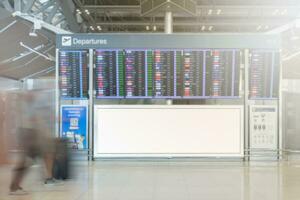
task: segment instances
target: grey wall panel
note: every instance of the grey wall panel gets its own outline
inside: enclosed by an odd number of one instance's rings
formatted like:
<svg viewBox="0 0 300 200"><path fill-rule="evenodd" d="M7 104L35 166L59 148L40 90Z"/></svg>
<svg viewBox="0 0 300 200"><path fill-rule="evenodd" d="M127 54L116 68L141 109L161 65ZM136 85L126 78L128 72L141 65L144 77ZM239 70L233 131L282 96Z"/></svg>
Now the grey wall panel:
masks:
<svg viewBox="0 0 300 200"><path fill-rule="evenodd" d="M300 150L300 98L300 93L288 92L284 92L283 95L283 127L284 147L285 149L298 150Z"/></svg>

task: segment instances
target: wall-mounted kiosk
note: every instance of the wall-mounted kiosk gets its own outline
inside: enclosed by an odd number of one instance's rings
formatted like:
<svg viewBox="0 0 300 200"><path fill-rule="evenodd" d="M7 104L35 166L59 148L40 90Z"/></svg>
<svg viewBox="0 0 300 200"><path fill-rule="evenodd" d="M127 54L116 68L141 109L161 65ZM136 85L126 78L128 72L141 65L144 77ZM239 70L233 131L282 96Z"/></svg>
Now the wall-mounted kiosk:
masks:
<svg viewBox="0 0 300 200"><path fill-rule="evenodd" d="M263 134L272 136L272 144L262 143L257 147L258 138L261 133L254 129L259 114L252 112L254 107L262 105L277 110L264 116L267 124L280 122L280 83L280 37L276 35L231 35L173 34L167 35L157 34L64 34L57 36L57 116L60 115L59 106L72 104L89 106L89 154L96 158L119 157L228 157L242 158L253 149L268 149L277 150L280 146L279 127ZM57 122L57 132L60 126Z"/></svg>

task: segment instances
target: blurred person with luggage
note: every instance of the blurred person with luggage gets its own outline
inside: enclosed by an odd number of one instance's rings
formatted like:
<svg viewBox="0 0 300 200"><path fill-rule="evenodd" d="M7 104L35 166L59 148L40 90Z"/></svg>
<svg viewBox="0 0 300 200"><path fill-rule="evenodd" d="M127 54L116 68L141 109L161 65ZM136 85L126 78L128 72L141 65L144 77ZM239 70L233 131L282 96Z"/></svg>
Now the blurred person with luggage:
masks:
<svg viewBox="0 0 300 200"><path fill-rule="evenodd" d="M19 111L21 119L21 124L18 130L19 144L21 152L20 156L13 171L13 175L12 180L10 186L10 194L15 195L21 195L26 193L20 185L26 173L34 160L38 158L43 158L45 165L46 171L46 175L45 184L51 184L55 183L55 179L53 177L53 164L55 156L55 142L50 130L49 125L49 99L47 99L47 95L43 91L40 90L36 91L30 91L22 92L20 100L20 106Z"/></svg>

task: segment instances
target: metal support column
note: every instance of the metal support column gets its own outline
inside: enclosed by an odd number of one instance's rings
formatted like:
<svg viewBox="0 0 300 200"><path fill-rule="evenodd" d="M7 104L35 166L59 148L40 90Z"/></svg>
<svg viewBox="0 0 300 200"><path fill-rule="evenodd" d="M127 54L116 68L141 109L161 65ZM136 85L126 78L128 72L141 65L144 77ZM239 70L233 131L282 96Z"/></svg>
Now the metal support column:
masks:
<svg viewBox="0 0 300 200"><path fill-rule="evenodd" d="M165 33L168 34L172 34L173 32L173 16L171 11L166 11L165 16Z"/></svg>
<svg viewBox="0 0 300 200"><path fill-rule="evenodd" d="M279 149L278 153L279 159L281 159L283 158L283 154L282 149L286 148L283 145L283 123L282 112L283 114L282 105L283 98L282 89L282 82L283 78L282 69L282 55L280 52L280 58L279 75L279 90L278 99L278 131L278 149Z"/></svg>
<svg viewBox="0 0 300 200"><path fill-rule="evenodd" d="M59 128L60 120L60 102L59 85L59 51L60 50L56 49L56 57L55 74L55 136L58 137L59 137L60 127Z"/></svg>
<svg viewBox="0 0 300 200"><path fill-rule="evenodd" d="M250 152L250 144L249 125L249 104L248 100L249 88L249 49L246 49L245 51L245 55L244 74L245 78L244 76L244 150L246 150L245 153L245 160L248 161L249 161L250 157L249 158Z"/></svg>
<svg viewBox="0 0 300 200"><path fill-rule="evenodd" d="M165 34L172 34L173 32L173 19L172 12L170 11L166 11L165 16ZM172 105L173 103L173 101L169 99L169 100L166 101L167 106L168 105ZM177 85L173 86L176 87L176 86Z"/></svg>
<svg viewBox="0 0 300 200"><path fill-rule="evenodd" d="M93 69L94 67L93 52L94 54L93 49L89 49L89 103L89 107L88 111L89 115L88 120L89 118L88 127L89 127L88 132L88 150L88 160L90 161L94 160L94 119L94 84Z"/></svg>

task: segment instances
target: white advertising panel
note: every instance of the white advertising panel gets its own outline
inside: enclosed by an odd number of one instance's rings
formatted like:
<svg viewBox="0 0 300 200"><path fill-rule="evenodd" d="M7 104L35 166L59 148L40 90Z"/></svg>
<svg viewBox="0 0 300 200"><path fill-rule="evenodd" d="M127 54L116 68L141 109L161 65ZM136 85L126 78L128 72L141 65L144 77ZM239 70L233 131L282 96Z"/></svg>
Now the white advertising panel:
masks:
<svg viewBox="0 0 300 200"><path fill-rule="evenodd" d="M244 130L243 125L243 106L195 106L155 105L109 105L104 106L98 105L95 108L95 119L94 123L95 133L94 143L95 142L94 157L162 157L166 156L171 157L188 157L192 156L201 157L208 157L212 156L217 157L243 157L243 134Z"/></svg>

